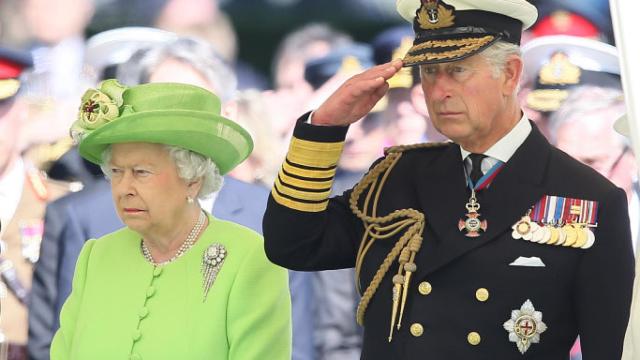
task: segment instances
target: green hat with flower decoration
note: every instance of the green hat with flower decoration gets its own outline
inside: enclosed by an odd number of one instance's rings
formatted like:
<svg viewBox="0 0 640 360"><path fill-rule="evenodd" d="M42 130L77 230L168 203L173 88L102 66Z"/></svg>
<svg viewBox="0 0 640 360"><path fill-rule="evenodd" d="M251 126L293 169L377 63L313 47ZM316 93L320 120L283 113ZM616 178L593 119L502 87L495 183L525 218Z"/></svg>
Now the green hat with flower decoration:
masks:
<svg viewBox="0 0 640 360"><path fill-rule="evenodd" d="M253 142L248 132L236 123L220 115L221 105L218 97L206 90L196 86L176 83L152 83L129 87L124 86L110 78L100 83L97 89L89 89L82 97L78 118L74 123L70 131L73 139L78 144L81 156L94 163L100 164L103 151L110 145L115 143L142 142L165 144L190 150L212 159L222 174L227 173L249 156L253 148Z"/></svg>

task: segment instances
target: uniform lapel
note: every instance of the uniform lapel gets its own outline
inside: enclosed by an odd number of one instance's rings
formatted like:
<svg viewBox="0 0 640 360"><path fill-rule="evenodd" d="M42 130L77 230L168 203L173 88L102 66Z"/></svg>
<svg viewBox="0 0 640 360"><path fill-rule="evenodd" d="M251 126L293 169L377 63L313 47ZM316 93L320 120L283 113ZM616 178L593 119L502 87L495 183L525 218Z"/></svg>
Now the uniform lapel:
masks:
<svg viewBox="0 0 640 360"><path fill-rule="evenodd" d="M450 153L443 156L439 164L445 171L436 173L435 167L432 181L428 182L429 186L418 186L421 205L426 217L427 228L431 228L436 235L433 239L429 238L430 231L426 231L422 249L416 262L418 266L417 277L424 276L434 271L478 247L486 244L504 234L544 193L543 184L551 147L534 125L532 132L518 149L482 196L480 213L482 218L488 221L488 230L477 238L466 237L457 227L458 220L463 218L466 212L465 205L468 199L469 193L465 186L460 152L458 146L452 146Z"/></svg>
<svg viewBox="0 0 640 360"><path fill-rule="evenodd" d="M425 214L426 223L438 236L434 241L439 242L451 235L451 229L457 225L457 218L460 214L468 198L465 182L465 177L460 153L460 149L458 145L453 144L446 150L444 154L431 163L423 164L419 169L416 185L420 206Z"/></svg>

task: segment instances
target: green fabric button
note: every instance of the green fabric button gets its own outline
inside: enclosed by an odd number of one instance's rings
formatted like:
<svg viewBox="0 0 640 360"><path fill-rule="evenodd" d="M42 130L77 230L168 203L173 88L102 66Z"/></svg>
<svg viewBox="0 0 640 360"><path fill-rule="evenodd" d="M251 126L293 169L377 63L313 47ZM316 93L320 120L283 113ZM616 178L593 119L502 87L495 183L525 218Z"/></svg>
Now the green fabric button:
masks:
<svg viewBox="0 0 640 360"><path fill-rule="evenodd" d="M132 338L134 342L138 341L141 337L141 331L137 329L132 334Z"/></svg>
<svg viewBox="0 0 640 360"><path fill-rule="evenodd" d="M156 289L154 288L156 287L150 286L147 291L146 293L146 297L148 298L152 297L155 293Z"/></svg>
<svg viewBox="0 0 640 360"><path fill-rule="evenodd" d="M140 354L135 353L130 356L130 360L142 360L142 358Z"/></svg>
<svg viewBox="0 0 640 360"><path fill-rule="evenodd" d="M160 276L163 270L163 268L161 267L155 267L153 272L153 276L156 277Z"/></svg>
<svg viewBox="0 0 640 360"><path fill-rule="evenodd" d="M140 309L139 314L140 319L141 319L145 318L148 314L149 312L148 308L144 307Z"/></svg>

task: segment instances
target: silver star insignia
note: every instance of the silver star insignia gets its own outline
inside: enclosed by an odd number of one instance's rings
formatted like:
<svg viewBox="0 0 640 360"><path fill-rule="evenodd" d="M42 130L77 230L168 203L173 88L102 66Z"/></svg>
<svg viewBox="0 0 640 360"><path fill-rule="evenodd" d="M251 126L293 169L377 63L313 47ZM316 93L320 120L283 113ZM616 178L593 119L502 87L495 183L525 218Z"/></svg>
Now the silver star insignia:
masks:
<svg viewBox="0 0 640 360"><path fill-rule="evenodd" d="M536 311L530 300L527 299L522 305L520 309L512 310L511 318L503 324L504 329L508 331L509 335L509 340L516 343L519 351L523 354L527 351L532 343L540 343L540 336L547 328L546 324L542 321L542 312Z"/></svg>

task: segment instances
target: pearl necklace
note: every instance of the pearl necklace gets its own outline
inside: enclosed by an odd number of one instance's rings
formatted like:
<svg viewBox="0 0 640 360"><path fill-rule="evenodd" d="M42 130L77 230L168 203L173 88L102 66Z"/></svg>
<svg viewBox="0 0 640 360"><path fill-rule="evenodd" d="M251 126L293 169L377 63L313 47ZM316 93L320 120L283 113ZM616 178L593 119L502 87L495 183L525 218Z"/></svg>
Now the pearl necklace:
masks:
<svg viewBox="0 0 640 360"><path fill-rule="evenodd" d="M199 215L198 219L196 223L188 235L183 243L175 254L169 259L165 261L161 262L156 262L153 258L149 249L145 244L144 239L141 243L141 248L144 258L150 263L155 266L161 266L165 265L174 261L183 255L186 251L192 247L195 242L197 237L204 226L206 221L206 216L204 211L201 211Z"/></svg>

